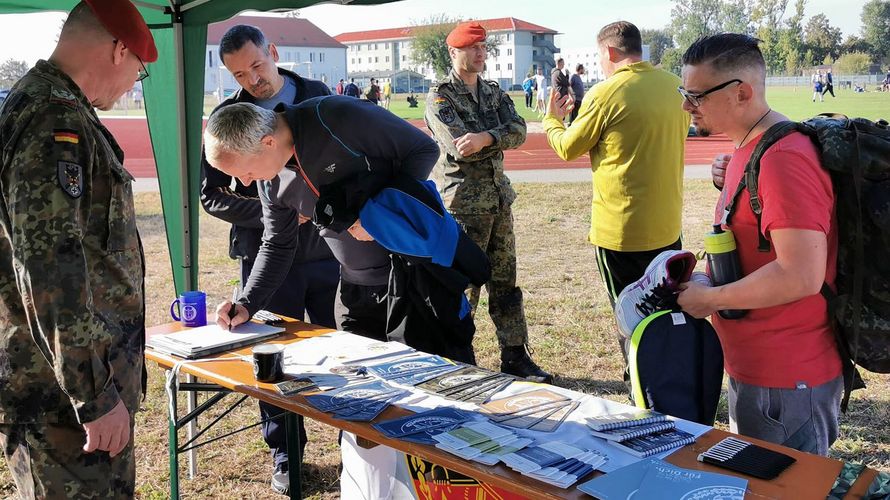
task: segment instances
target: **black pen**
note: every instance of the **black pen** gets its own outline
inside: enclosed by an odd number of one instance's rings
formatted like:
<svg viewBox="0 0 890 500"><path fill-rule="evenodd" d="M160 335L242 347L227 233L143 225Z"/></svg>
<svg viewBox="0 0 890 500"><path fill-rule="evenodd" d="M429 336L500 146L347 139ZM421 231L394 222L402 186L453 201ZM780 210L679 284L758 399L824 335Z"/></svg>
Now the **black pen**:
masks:
<svg viewBox="0 0 890 500"><path fill-rule="evenodd" d="M238 296L238 288L237 286L233 288L232 301L230 308L228 312L229 322L228 327L228 331L231 331L233 327L232 323L234 318L237 314L236 303Z"/></svg>

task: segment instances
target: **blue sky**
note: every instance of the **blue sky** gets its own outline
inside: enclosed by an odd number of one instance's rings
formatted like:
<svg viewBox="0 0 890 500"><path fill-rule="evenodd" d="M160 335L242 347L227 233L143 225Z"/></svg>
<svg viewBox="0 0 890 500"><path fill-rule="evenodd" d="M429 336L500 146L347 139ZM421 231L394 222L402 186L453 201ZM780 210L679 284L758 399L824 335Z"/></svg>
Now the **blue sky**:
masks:
<svg viewBox="0 0 890 500"><path fill-rule="evenodd" d="M643 28L659 28L668 24L673 3L668 0L623 0L619 2L602 0L565 0L554 2L523 0L405 0L396 3L370 7L360 6L353 7L329 4L302 9L300 14L333 36L343 32L395 27L413 24L433 14L444 13L465 18L477 18L514 17L550 28L562 33L557 39L557 45L563 48L593 45L594 35L602 25L620 19L628 20ZM0 62L9 58L23 59L32 65L38 59L48 57L52 50L64 15L60 13L0 16ZM808 17L821 12L827 15L832 25L841 28L845 36L859 32L861 8L867 0L809 0L806 11Z"/></svg>

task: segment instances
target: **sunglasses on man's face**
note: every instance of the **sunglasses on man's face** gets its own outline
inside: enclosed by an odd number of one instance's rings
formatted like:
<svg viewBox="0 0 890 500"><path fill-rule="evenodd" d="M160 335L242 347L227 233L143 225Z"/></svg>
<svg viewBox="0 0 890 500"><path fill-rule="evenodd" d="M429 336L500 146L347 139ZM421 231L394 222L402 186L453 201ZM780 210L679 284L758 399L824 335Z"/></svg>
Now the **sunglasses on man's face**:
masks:
<svg viewBox="0 0 890 500"><path fill-rule="evenodd" d="M683 87L682 86L678 87L678 91L692 106L696 107L700 106L704 97L712 93L716 92L725 88L732 84L736 83L740 84L744 82L738 79L733 79L723 83L704 91L695 93L690 92Z"/></svg>

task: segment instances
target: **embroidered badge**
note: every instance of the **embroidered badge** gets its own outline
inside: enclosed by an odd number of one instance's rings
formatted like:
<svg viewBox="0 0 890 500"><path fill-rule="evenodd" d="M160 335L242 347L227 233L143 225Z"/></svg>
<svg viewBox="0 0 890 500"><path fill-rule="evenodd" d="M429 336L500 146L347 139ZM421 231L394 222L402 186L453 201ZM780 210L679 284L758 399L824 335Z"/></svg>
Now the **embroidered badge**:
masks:
<svg viewBox="0 0 890 500"><path fill-rule="evenodd" d="M335 163L328 166L324 169L324 171L330 174L332 174L334 173L336 168L336 164Z"/></svg>
<svg viewBox="0 0 890 500"><path fill-rule="evenodd" d="M64 89L54 87L51 89L50 102L62 104L71 107L76 107L77 99L75 95L68 91Z"/></svg>
<svg viewBox="0 0 890 500"><path fill-rule="evenodd" d="M442 104L447 102L447 99L439 96L434 99L434 103L437 104Z"/></svg>
<svg viewBox="0 0 890 500"><path fill-rule="evenodd" d="M54 142L59 143L64 143L79 144L79 134L75 131L68 129L54 129L53 134Z"/></svg>
<svg viewBox="0 0 890 500"><path fill-rule="evenodd" d="M449 124L453 122L455 118L455 113L452 107L446 106L440 109L438 114L441 121L446 124Z"/></svg>
<svg viewBox="0 0 890 500"><path fill-rule="evenodd" d="M83 192L83 180L82 167L75 163L64 161L59 161L57 165L57 175L60 186L67 194L73 198L79 198Z"/></svg>

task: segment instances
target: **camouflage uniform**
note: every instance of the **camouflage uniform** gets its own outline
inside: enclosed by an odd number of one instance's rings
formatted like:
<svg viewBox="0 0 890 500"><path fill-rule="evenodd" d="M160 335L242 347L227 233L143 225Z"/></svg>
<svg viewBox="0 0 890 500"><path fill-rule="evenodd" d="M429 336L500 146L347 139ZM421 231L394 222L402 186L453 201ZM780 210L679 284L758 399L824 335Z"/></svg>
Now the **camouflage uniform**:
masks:
<svg viewBox="0 0 890 500"><path fill-rule="evenodd" d="M494 82L478 79L478 96L474 95L453 70L448 77L430 90L426 103L425 121L442 150L433 175L446 206L473 241L486 251L492 265L492 279L487 285L489 296L489 312L494 323L500 346L520 346L527 343L527 329L520 287L516 287L516 256L511 205L517 196L503 170L503 150L519 147L526 139L526 123L516 112L511 98ZM470 132L488 132L495 138L494 143L467 157L462 156L451 141ZM474 311L479 299L479 287L470 287L467 292Z"/></svg>
<svg viewBox="0 0 890 500"><path fill-rule="evenodd" d="M120 455L110 459L107 452L82 453L85 436L82 424L100 418L122 401L131 413L131 425L144 385L144 258L136 226L130 175L122 168L123 153L76 84L50 62L40 61L13 89L0 109L0 196L0 441L22 497L74 498L130 498L134 495L135 467L132 440Z"/></svg>

